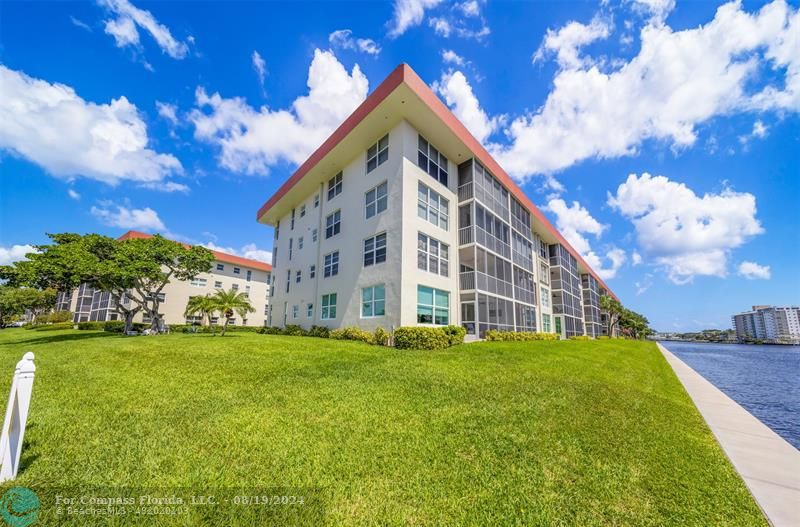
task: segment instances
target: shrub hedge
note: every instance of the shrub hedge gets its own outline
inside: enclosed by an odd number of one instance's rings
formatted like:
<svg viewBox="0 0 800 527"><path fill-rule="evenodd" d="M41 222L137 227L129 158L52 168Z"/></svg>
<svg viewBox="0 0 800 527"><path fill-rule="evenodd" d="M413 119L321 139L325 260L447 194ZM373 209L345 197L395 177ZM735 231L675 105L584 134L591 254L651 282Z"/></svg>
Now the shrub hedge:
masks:
<svg viewBox="0 0 800 527"><path fill-rule="evenodd" d="M373 343L380 346L388 346L390 342L391 335L386 330L381 327L377 327L373 334Z"/></svg>
<svg viewBox="0 0 800 527"><path fill-rule="evenodd" d="M329 336L331 339L361 341L370 344L374 344L374 335L371 333L356 327L347 327L330 331Z"/></svg>
<svg viewBox="0 0 800 527"><path fill-rule="evenodd" d="M38 324L25 326L25 328L37 331L47 331L58 330L71 329L75 326L73 322L58 322L60 323L44 324Z"/></svg>
<svg viewBox="0 0 800 527"><path fill-rule="evenodd" d="M36 318L36 324L56 323L71 322L74 315L69 311L55 311L51 313L40 314Z"/></svg>
<svg viewBox="0 0 800 527"><path fill-rule="evenodd" d="M308 336L322 338L330 338L330 331L328 327L322 326L313 325L308 331Z"/></svg>
<svg viewBox="0 0 800 527"><path fill-rule="evenodd" d="M81 322L77 323L77 330L100 330L104 329L104 322L92 321L88 321L86 322Z"/></svg>
<svg viewBox="0 0 800 527"><path fill-rule="evenodd" d="M534 332L513 332L509 331L487 330L485 334L485 339L488 341L524 341L547 340L558 340L558 335L552 333Z"/></svg>
<svg viewBox="0 0 800 527"><path fill-rule="evenodd" d="M450 346L451 338L442 328L428 327L399 327L394 334L394 344L397 349L408 349L431 350L445 349Z"/></svg>
<svg viewBox="0 0 800 527"><path fill-rule="evenodd" d="M307 332L301 326L293 324L287 324L283 330L283 334L289 336L306 336Z"/></svg>

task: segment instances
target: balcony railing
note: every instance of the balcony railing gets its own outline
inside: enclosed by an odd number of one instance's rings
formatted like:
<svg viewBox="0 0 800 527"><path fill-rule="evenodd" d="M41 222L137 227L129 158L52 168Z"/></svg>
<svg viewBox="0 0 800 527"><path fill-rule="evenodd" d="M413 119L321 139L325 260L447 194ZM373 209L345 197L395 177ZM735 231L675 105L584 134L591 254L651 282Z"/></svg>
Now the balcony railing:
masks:
<svg viewBox="0 0 800 527"><path fill-rule="evenodd" d="M474 242L474 229L471 225L467 227L463 227L459 229L459 245L466 245Z"/></svg>
<svg viewBox="0 0 800 527"><path fill-rule="evenodd" d="M467 271L465 272L461 272L459 276L460 280L460 291L475 290L475 271Z"/></svg>
<svg viewBox="0 0 800 527"><path fill-rule="evenodd" d="M465 201L473 197L473 181L468 182L463 184L458 187L458 196L459 202Z"/></svg>

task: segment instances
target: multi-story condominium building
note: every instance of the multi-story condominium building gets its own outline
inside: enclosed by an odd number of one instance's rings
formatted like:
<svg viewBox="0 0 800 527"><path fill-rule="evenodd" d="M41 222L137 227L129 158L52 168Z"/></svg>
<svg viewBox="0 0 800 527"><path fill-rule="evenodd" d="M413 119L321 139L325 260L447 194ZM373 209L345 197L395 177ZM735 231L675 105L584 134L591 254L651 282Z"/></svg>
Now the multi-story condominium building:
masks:
<svg viewBox="0 0 800 527"><path fill-rule="evenodd" d="M257 221L274 227L272 314L269 325L324 325L330 327L359 326L367 330L414 325L463 325L472 336L482 336L487 329L557 332L563 336L584 335L586 328L585 313L589 313L590 335L599 335L599 295L612 292L472 135L407 65L401 65L367 98L258 211ZM588 308L583 307L582 275L586 277Z"/></svg>
<svg viewBox="0 0 800 527"><path fill-rule="evenodd" d="M732 324L738 340L760 340L772 342L800 343L800 307L795 306L789 307L780 307L760 305L753 306L751 311L745 312L732 316Z"/></svg>
<svg viewBox="0 0 800 527"><path fill-rule="evenodd" d="M217 251L212 251L215 259L209 272L199 274L194 280L188 281L175 280L168 283L163 289L160 299L160 311L163 315L165 324L179 324L201 322L199 317L185 318L184 313L189 297L210 294L220 289L228 290L232 288L246 293L256 311L248 315L246 319L241 319L236 316L230 320L229 324L237 325L260 326L265 325L269 311L269 286L272 269L270 264ZM72 292L58 294L56 309L73 312L73 322L118 320L122 318L110 293L94 289L89 285L84 283ZM129 231L119 238L122 240L149 237L150 235L134 231ZM133 320L137 322L150 323L149 318L140 311Z"/></svg>

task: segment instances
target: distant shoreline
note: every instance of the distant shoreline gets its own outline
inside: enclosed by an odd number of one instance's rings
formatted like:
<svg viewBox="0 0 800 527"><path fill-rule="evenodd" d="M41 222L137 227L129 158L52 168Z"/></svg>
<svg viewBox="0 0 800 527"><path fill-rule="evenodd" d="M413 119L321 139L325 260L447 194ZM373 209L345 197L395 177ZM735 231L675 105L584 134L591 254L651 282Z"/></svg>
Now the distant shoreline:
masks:
<svg viewBox="0 0 800 527"><path fill-rule="evenodd" d="M677 342L718 344L735 345L748 345L759 346L763 345L786 346L800 346L800 344L794 343L768 342L736 342L720 341L706 340L684 339L667 339L661 338L659 339L652 339L658 342Z"/></svg>

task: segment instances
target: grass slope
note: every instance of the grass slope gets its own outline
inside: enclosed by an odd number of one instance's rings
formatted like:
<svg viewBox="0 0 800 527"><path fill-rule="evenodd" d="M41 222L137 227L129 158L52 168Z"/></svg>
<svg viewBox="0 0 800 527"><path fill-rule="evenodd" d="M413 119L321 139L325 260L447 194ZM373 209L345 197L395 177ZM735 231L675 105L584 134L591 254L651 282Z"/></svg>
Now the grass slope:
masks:
<svg viewBox="0 0 800 527"><path fill-rule="evenodd" d="M436 352L397 351L353 343L308 338L234 334L222 338L200 335L125 338L97 332L4 330L0 332L0 394L8 393L12 368L25 350L36 352L37 372L21 473L14 483L38 489L52 487L251 488L289 487L318 489L328 525L687 525L766 525L757 507L666 362L652 343L623 341L478 343ZM201 516L149 519L146 525L188 525L201 522ZM213 525L247 525L246 520L233 518ZM44 514L45 523L58 523Z"/></svg>

